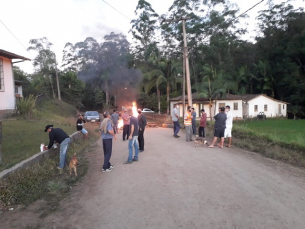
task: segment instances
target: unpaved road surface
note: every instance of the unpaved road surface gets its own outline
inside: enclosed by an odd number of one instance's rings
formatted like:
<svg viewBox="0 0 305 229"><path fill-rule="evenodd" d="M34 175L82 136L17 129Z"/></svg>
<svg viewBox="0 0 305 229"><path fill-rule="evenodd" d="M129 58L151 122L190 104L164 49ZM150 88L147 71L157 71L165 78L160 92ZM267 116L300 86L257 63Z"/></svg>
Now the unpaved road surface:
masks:
<svg viewBox="0 0 305 229"><path fill-rule="evenodd" d="M123 142L120 135L114 146L111 161L115 166L112 172L106 173L101 172L103 157L101 140L98 141L97 151L89 154L90 166L89 171L83 181L73 188L70 195L62 202L59 210L43 219L35 218L35 213L30 214L28 209L16 221L32 217L32 223L36 221L40 228L133 229L175 229L179 228L192 229L254 228L279 229L305 229L305 175L304 170L248 152L235 148L225 149L215 148L211 149L199 147L195 148L193 143L185 141L183 131L180 139L172 138L172 129L150 128L145 131L145 152L140 153L139 161L129 165L123 165L127 158L127 141Z"/></svg>

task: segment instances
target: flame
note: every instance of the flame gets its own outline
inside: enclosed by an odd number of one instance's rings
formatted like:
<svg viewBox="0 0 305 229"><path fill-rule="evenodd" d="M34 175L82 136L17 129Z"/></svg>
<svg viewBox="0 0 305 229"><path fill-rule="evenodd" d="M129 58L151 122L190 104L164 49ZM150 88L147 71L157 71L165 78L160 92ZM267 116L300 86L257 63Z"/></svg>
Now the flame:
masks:
<svg viewBox="0 0 305 229"><path fill-rule="evenodd" d="M138 114L136 102L134 102L136 101L132 102L132 106L133 116L138 117Z"/></svg>
<svg viewBox="0 0 305 229"><path fill-rule="evenodd" d="M123 126L123 120L121 118L118 122L118 129L121 129Z"/></svg>

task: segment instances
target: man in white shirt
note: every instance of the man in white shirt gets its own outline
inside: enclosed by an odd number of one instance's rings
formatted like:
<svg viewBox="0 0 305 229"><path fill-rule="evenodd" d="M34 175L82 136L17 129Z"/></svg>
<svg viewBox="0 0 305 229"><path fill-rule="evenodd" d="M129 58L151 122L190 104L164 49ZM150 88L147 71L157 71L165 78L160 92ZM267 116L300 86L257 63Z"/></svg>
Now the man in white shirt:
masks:
<svg viewBox="0 0 305 229"><path fill-rule="evenodd" d="M226 108L226 113L227 117L226 122L226 127L225 131L224 138L228 138L229 140L227 147L231 147L232 136L231 131L232 133L233 121L233 116L231 111L230 110L230 106L227 105Z"/></svg>
<svg viewBox="0 0 305 229"><path fill-rule="evenodd" d="M176 138L178 138L181 136L178 136L178 133L181 127L180 126L179 119L178 110L177 108L179 107L178 104L175 104L171 114L174 128L174 135L172 135Z"/></svg>

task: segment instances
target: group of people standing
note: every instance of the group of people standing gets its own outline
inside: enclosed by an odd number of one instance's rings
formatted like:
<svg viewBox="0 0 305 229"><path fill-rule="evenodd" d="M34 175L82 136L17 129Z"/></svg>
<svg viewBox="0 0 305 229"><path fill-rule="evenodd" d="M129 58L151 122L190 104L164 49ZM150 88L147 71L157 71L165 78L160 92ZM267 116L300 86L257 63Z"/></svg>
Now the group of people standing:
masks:
<svg viewBox="0 0 305 229"><path fill-rule="evenodd" d="M131 164L139 160L139 152L144 152L144 134L145 128L147 124L146 117L139 108L138 111L138 117L135 117L135 115L131 109L124 109L124 113L121 115L123 122L123 131L122 138L123 136L123 141L128 140L128 152L129 150L127 161L123 164ZM110 162L111 155L112 151L112 139L116 140L116 134L118 134L118 127L119 115L115 109L112 115L107 111L103 113L104 119L101 123L99 131L100 131L103 142L104 162L102 172L110 172L114 167Z"/></svg>
<svg viewBox="0 0 305 229"><path fill-rule="evenodd" d="M233 125L233 118L232 113L229 106L219 108L219 113L214 116L215 121L214 130L214 136L213 143L208 147L210 148L214 147L218 137L220 141L217 145L221 148L223 148L224 142L224 138L228 138L229 140L227 147L231 147L232 135L231 133ZM193 135L197 135L197 127L196 120L197 114L194 108L188 106L184 116L184 124L186 132L186 142L193 141ZM179 113L178 109L180 104L175 104L171 114L172 119L173 123L174 135L175 139L180 137L178 134L181 127L179 121ZM198 138L206 138L207 115L204 109L201 109L201 115L198 130Z"/></svg>

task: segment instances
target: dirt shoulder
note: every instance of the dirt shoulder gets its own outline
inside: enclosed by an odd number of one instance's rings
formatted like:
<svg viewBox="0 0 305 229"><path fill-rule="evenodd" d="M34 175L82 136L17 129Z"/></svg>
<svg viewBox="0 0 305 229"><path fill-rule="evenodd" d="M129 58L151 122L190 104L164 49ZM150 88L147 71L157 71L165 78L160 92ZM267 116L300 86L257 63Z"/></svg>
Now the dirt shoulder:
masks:
<svg viewBox="0 0 305 229"><path fill-rule="evenodd" d="M134 228L260 228L305 228L303 217L305 213L305 173L304 169L294 167L281 162L265 158L258 154L249 152L233 147L229 149L194 147L194 143L185 141L183 131L180 139L173 138L171 129L151 128L145 131L145 151L139 155L139 161L129 165L123 165L127 158L127 141L123 142L120 134L118 139L113 146L113 153L111 161L115 166L112 172L106 173L101 172L103 157L101 139L97 143L96 151L87 153L90 163L89 170L83 181L73 187L69 196L62 201L58 210L44 218L40 218L40 209L44 202L39 201L26 208L6 212L1 214L0 224L8 228Z"/></svg>

